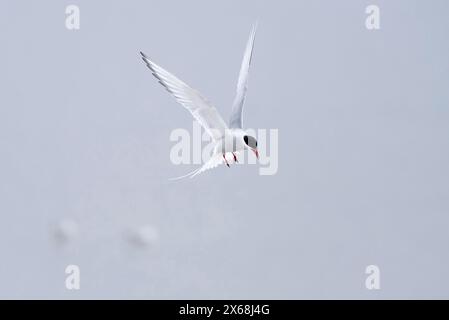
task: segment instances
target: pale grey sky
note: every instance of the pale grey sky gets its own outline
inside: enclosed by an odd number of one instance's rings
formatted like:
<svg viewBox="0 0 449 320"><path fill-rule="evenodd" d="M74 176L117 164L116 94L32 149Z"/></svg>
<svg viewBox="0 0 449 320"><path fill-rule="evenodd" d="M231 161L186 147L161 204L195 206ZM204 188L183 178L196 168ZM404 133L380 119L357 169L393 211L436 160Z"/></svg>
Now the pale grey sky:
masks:
<svg viewBox="0 0 449 320"><path fill-rule="evenodd" d="M449 4L446 0L418 1L157 1L0 1L0 88L0 298L225 298L270 299L331 298L449 298L449 87ZM192 128L192 117L157 83L139 57L140 50L207 96L225 117L229 116L242 55L252 23L258 18L259 26L245 110L245 124L251 128L279 129L279 170L275 176L259 176L257 166L220 167L197 178L173 184L166 179L188 172L194 166L174 166L170 161L170 132L176 128ZM128 239L128 231L149 224L157 230L159 240L150 248L135 247ZM65 219L78 223L79 235L63 246L53 236L54 226ZM70 263L81 267L81 291L66 291L64 269ZM373 264L381 267L381 290L371 292L365 288L365 266ZM81 11L81 28L77 32L65 29L65 6L77 4ZM371 4L380 6L381 30L370 31L365 28L365 7Z"/></svg>

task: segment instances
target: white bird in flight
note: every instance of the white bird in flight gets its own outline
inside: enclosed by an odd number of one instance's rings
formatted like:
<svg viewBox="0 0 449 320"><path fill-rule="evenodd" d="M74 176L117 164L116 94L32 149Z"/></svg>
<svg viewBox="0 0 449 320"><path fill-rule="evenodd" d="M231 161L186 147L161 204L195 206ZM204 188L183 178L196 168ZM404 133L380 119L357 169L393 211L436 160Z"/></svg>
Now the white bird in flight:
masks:
<svg viewBox="0 0 449 320"><path fill-rule="evenodd" d="M247 149L253 151L258 159L257 140L243 129L242 116L243 108L247 90L248 78L257 26L257 23L253 25L243 58L239 75L237 86L237 92L233 104L228 127L220 115L215 107L197 91L176 77L153 62L142 52L140 52L143 60L154 75L159 81L175 98L179 103L185 107L200 124L211 137L214 144L213 151L211 158L199 168L188 174L175 179L188 177L192 178L197 175L209 169L214 168L225 162L229 168L229 163L226 156L232 154L234 161L238 163L236 153Z"/></svg>

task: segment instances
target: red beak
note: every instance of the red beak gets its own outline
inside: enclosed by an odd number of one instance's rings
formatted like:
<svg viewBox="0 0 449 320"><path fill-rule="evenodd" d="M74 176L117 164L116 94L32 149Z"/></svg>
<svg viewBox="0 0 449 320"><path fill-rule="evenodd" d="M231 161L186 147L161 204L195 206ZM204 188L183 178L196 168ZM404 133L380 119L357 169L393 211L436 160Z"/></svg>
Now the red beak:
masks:
<svg viewBox="0 0 449 320"><path fill-rule="evenodd" d="M252 150L255 154L257 158L258 160L259 158L259 154L257 149L252 149Z"/></svg>

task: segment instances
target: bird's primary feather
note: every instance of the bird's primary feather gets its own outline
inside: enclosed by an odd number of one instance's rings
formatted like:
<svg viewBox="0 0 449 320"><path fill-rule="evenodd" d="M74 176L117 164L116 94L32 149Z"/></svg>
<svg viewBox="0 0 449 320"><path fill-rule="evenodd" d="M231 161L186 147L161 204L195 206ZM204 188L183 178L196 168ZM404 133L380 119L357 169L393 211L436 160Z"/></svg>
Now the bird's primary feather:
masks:
<svg viewBox="0 0 449 320"><path fill-rule="evenodd" d="M238 80L237 85L237 90L235 98L233 103L232 112L230 119L229 128L243 128L243 120L242 118L243 108L246 96L249 75L249 71L252 59L254 44L256 33L257 27L257 23L255 23L251 31L242 62Z"/></svg>
<svg viewBox="0 0 449 320"><path fill-rule="evenodd" d="M159 81L175 98L179 103L185 107L200 124L212 138L214 140L218 140L223 136L227 126L215 107L210 104L198 91L192 88L179 79L150 60L145 54L141 52L142 58L153 74Z"/></svg>

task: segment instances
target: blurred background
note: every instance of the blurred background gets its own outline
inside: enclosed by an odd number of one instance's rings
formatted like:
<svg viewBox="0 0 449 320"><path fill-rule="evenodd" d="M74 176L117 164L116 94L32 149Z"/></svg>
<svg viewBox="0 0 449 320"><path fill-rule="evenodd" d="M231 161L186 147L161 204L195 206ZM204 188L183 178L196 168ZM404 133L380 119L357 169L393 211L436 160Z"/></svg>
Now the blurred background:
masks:
<svg viewBox="0 0 449 320"><path fill-rule="evenodd" d="M407 0L387 1L205 1L1 1L0 13L0 298L49 298L68 299L115 298L160 299L171 298L212 299L449 298L449 41L449 4L446 0L418 1ZM192 118L156 81L139 57L139 50L204 94L225 117L229 116L242 56L252 23L258 19L259 23L244 117L247 128L279 129L279 171L273 176L259 176L257 165L221 167L192 179L174 183L167 180L198 167L171 164L169 134L178 127L192 131ZM65 268L71 263L80 266L81 290L67 290ZM367 290L365 268L373 264L380 267L381 290ZM380 7L380 30L367 30L365 8L372 3ZM68 30L65 25L67 5L77 5L80 10L80 30Z"/></svg>

